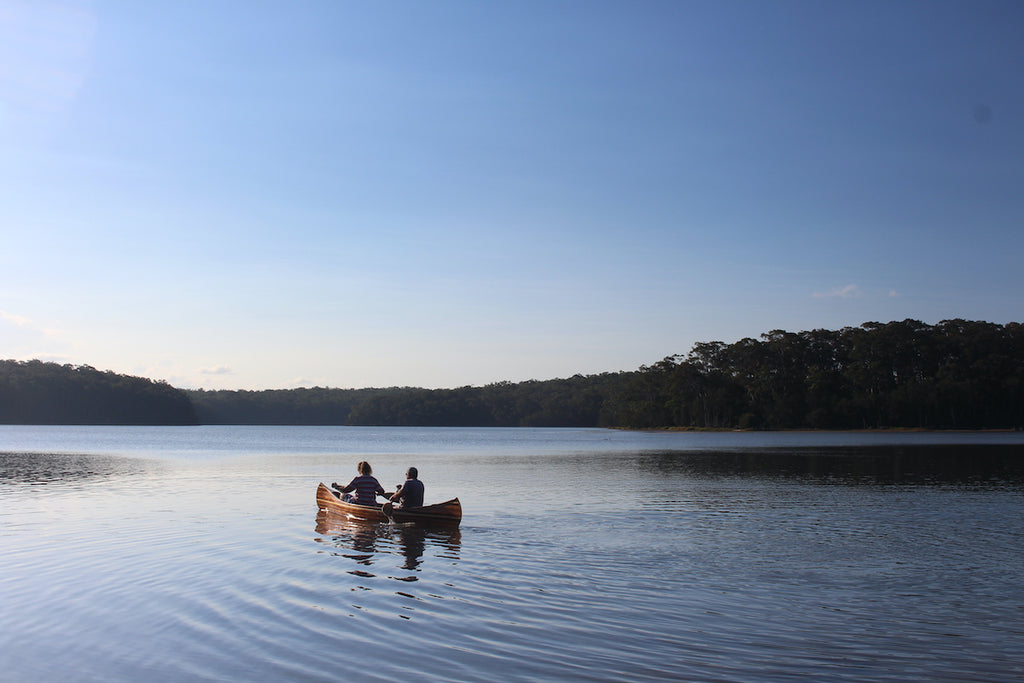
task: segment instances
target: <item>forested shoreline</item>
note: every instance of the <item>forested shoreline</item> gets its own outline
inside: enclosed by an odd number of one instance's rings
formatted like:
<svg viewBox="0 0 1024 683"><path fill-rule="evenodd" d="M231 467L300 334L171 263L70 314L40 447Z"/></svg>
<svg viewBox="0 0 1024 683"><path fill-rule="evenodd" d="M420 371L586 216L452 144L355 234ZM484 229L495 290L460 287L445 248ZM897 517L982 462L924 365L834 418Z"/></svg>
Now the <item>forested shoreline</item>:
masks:
<svg viewBox="0 0 1024 683"><path fill-rule="evenodd" d="M162 382L98 371L91 367L0 360L0 424L218 424L666 428L689 429L1020 429L1024 424L1024 326L952 319L932 326L913 319L883 324L872 322L840 330L774 331L728 344L721 342L698 342L686 356L674 355L639 370L441 390L404 387L358 389L312 388L262 391L180 390Z"/></svg>
<svg viewBox="0 0 1024 683"><path fill-rule="evenodd" d="M200 420L203 424L305 424L387 426L569 427L609 426L602 410L634 373L608 374L516 383L502 382L479 387L470 386L452 389L428 389L409 387L374 389L327 389L323 388L257 391L188 391Z"/></svg>
<svg viewBox="0 0 1024 683"><path fill-rule="evenodd" d="M616 423L636 427L760 428L765 429L880 429L885 428L978 429L1021 428L1024 423L1024 327L1019 323L999 324L951 319L932 326L913 319L885 324L870 322L859 327L794 333L778 330L731 344L717 342L697 343L686 358L674 356L641 370L625 392L618 397L615 412Z"/></svg>
<svg viewBox="0 0 1024 683"><path fill-rule="evenodd" d="M24 361L0 360L0 424L24 424L69 425L84 424L107 425L196 425L198 421L192 402L188 395L164 382L155 382L149 379L100 371L88 365L76 366L47 363L38 360Z"/></svg>

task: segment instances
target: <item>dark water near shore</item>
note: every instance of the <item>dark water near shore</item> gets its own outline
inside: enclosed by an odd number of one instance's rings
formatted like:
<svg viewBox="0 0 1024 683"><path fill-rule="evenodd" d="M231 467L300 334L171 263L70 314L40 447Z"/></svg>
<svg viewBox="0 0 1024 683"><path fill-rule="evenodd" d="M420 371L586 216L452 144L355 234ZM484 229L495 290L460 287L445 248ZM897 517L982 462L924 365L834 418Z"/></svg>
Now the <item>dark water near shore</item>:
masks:
<svg viewBox="0 0 1024 683"><path fill-rule="evenodd" d="M575 430L527 430L207 427L193 428L0 427L0 681L273 680L406 680L755 681L824 680L1012 681L1024 679L1024 434L678 434ZM346 481L364 456L388 489L400 481L407 465L419 466L430 503L459 495L466 515L458 531L360 524L318 514L314 498L317 482Z"/></svg>

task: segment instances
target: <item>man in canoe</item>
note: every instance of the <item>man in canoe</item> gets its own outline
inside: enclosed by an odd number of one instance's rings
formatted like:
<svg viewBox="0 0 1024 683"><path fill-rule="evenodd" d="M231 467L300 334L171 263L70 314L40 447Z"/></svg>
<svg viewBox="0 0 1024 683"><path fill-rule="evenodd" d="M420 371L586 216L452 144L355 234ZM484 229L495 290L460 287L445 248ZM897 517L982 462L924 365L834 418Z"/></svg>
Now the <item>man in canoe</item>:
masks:
<svg viewBox="0 0 1024 683"><path fill-rule="evenodd" d="M406 473L407 480L403 485L399 485L397 490L389 499L397 508L406 508L419 507L423 506L425 485L418 478L418 471L416 467L410 467Z"/></svg>
<svg viewBox="0 0 1024 683"><path fill-rule="evenodd" d="M372 469L369 463L361 460L357 465L358 474L348 485L341 487L336 483L332 483L332 487L344 494L343 501L360 505L377 506L376 497L382 495L387 496L386 492L376 478L372 476ZM349 494L354 491L354 495Z"/></svg>

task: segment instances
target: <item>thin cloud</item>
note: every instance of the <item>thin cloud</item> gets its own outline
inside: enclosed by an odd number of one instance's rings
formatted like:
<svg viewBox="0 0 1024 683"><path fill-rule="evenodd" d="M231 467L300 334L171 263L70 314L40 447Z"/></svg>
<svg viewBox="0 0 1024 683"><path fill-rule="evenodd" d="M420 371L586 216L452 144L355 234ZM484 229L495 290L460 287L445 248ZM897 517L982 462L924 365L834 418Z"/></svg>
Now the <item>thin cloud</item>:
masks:
<svg viewBox="0 0 1024 683"><path fill-rule="evenodd" d="M201 374L206 375L233 375L234 371L230 367L221 365L211 367L201 368L197 371Z"/></svg>
<svg viewBox="0 0 1024 683"><path fill-rule="evenodd" d="M826 292L818 292L811 295L815 298L851 298L860 296L861 292L860 288L854 284L848 284L848 285Z"/></svg>
<svg viewBox="0 0 1024 683"><path fill-rule="evenodd" d="M13 326L23 330L41 335L48 338L59 337L61 334L60 330L44 328L40 326L32 320L27 317L0 310L0 321L8 323Z"/></svg>
<svg viewBox="0 0 1024 683"><path fill-rule="evenodd" d="M27 318L0 310L0 319L4 320L18 327L30 327L31 321Z"/></svg>

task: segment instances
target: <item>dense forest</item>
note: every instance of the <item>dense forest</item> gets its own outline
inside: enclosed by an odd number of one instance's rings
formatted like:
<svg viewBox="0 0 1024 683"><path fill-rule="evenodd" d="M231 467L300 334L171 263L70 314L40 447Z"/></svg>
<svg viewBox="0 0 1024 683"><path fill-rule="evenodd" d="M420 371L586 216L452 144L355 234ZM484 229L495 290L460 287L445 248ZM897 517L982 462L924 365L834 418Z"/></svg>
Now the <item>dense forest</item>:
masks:
<svg viewBox="0 0 1024 683"><path fill-rule="evenodd" d="M164 383L101 372L87 366L76 367L42 363L0 361L0 423L235 424L586 427L729 429L857 429L886 428L991 429L1024 427L1024 326L1018 323L1000 324L950 319L932 326L913 319L885 324L870 322L857 327L793 333L779 330L733 343L701 342L685 356L675 355L639 370L550 380L431 390L419 388L339 389L322 388L258 391L180 391Z"/></svg>
<svg viewBox="0 0 1024 683"><path fill-rule="evenodd" d="M650 367L642 367L625 391L615 396L608 410L613 424L640 427L865 429L890 427L954 429L1021 428L1024 423L1024 326L1016 322L1007 325L951 319L932 326L913 320L883 324L872 322L853 328L792 333L779 330L731 344L713 342L696 344L686 358L671 356Z"/></svg>
<svg viewBox="0 0 1024 683"><path fill-rule="evenodd" d="M99 371L89 366L62 365L35 360L24 362L8 360L0 362L0 424L92 424L115 425L189 425L198 423L191 401L185 393L163 382L154 382L148 379Z"/></svg>

